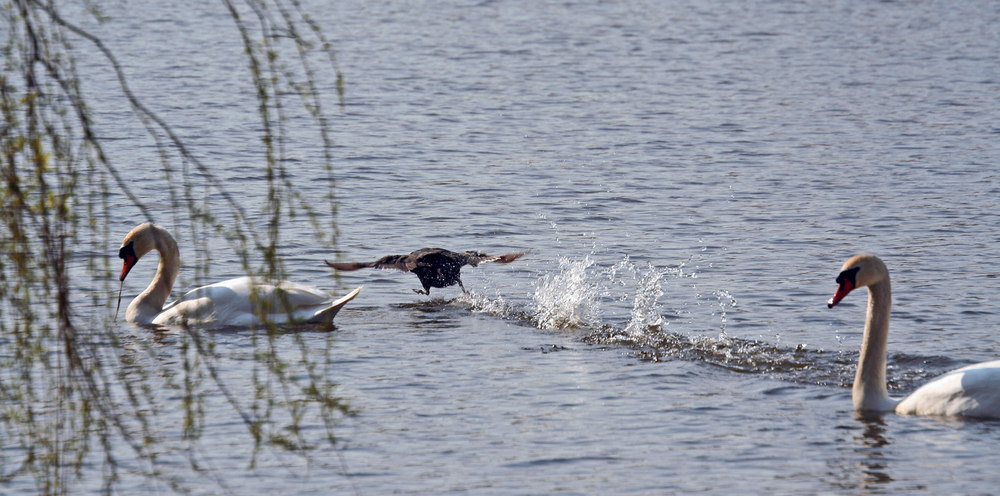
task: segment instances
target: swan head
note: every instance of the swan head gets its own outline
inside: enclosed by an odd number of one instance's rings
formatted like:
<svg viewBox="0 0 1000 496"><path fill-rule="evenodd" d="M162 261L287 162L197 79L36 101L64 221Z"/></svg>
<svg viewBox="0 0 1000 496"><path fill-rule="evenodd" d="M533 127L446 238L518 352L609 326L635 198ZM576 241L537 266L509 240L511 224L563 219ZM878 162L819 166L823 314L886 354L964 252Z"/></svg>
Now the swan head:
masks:
<svg viewBox="0 0 1000 496"><path fill-rule="evenodd" d="M139 259L146 254L156 248L155 232L162 229L162 228L150 222L139 225L132 229L124 238L119 252L119 258L123 259L124 264L120 277L120 281L123 281Z"/></svg>
<svg viewBox="0 0 1000 496"><path fill-rule="evenodd" d="M838 287L834 295L828 302L828 308L835 306L849 293L856 288L875 285L887 279L888 273L886 266L877 256L869 254L861 254L853 257L844 263L836 280Z"/></svg>

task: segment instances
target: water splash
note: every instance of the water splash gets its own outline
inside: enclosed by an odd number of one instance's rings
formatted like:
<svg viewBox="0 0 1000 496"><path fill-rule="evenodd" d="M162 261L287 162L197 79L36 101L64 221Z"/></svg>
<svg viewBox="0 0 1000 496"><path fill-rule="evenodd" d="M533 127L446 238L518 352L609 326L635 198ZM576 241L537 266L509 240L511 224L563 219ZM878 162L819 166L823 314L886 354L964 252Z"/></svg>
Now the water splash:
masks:
<svg viewBox="0 0 1000 496"><path fill-rule="evenodd" d="M702 292L696 283L699 267L689 260L675 267L658 267L651 264L636 264L627 255L613 265L602 268L595 262L592 253L581 259L559 258L559 269L536 280L530 302L507 300L498 293L493 295L471 292L456 300L475 311L517 321L542 329L575 329L583 331L582 340L593 345L625 347L639 359L652 361L677 360L702 362L739 373L762 374L795 382L825 385L850 386L857 362L857 353L852 351L829 351L810 349L804 345L784 346L780 335L775 335L775 342L727 335L731 315L739 306L738 300L729 290L719 289ZM889 383L890 389L907 389L952 366L948 366L895 375ZM890 365L916 360L925 365L928 358L890 355ZM709 320L716 323L718 332L707 335L714 325L704 326ZM628 308L627 315L614 315L614 307L621 312ZM672 322L681 329L667 331ZM631 303L617 306L611 302Z"/></svg>
<svg viewBox="0 0 1000 496"><path fill-rule="evenodd" d="M535 306L533 317L537 327L544 329L560 329L586 327L599 324L597 298L599 289L596 283L588 278L588 270L595 262L588 256L581 260L571 260L565 257L559 258L559 272L545 275L537 282L533 298Z"/></svg>
<svg viewBox="0 0 1000 496"><path fill-rule="evenodd" d="M529 316L519 309L520 307L509 301L498 293L491 296L475 291L471 291L462 295L457 301L470 306L471 310L477 313L482 313L506 319L522 320L520 321L531 320Z"/></svg>
<svg viewBox="0 0 1000 496"><path fill-rule="evenodd" d="M650 263L637 264L627 256L610 266L599 267L592 253L581 259L560 258L558 269L537 279L530 302L511 301L498 294L488 295L472 291L455 300L477 312L514 320L543 329L575 329L583 331L582 340L593 345L625 347L642 360L656 361L671 360L697 361L740 373L761 374L794 382L825 385L850 386L858 355L852 351L829 352L811 349L801 344L789 347L776 334L775 343L727 335L732 313L740 307L737 298L727 289L701 290L698 278L700 267L693 256L675 267L658 267ZM919 368L917 372L894 374L888 385L892 389L907 389L935 374ZM904 356L890 356L890 368L911 359ZM673 331L667 330L672 322L681 328ZM915 357L923 364L926 357ZM714 326L717 332L707 336Z"/></svg>
<svg viewBox="0 0 1000 496"><path fill-rule="evenodd" d="M623 339L627 340L651 333L656 333L668 324L668 316L663 315L660 301L670 280L696 277L697 273L685 271L684 264L674 267L657 267L652 264L637 265L626 255L614 265L601 269L596 267L591 254L580 260L572 260L564 257L559 260L559 271L544 275L535 285L532 321L538 327L544 329L593 328L608 327L602 320L605 308L621 307L618 305L604 305L610 301L630 302L631 309L624 319L624 325L616 326Z"/></svg>
<svg viewBox="0 0 1000 496"><path fill-rule="evenodd" d="M680 275L680 269L666 268L658 268L650 264L641 269L633 264L627 256L623 260L611 268L609 277L613 282L627 287L630 283L634 287L634 291L623 295L622 300L632 299L632 308L628 320L620 332L625 336L634 337L646 334L650 332L658 332L668 323L661 313L659 300L664 294L664 285L667 278L672 276L676 277ZM628 282L618 276L624 272L627 276Z"/></svg>
<svg viewBox="0 0 1000 496"><path fill-rule="evenodd" d="M737 305L737 300L729 291L720 289L713 292L713 294L717 299L720 309L719 313L721 332L722 337L726 335L727 313L727 309L735 309Z"/></svg>

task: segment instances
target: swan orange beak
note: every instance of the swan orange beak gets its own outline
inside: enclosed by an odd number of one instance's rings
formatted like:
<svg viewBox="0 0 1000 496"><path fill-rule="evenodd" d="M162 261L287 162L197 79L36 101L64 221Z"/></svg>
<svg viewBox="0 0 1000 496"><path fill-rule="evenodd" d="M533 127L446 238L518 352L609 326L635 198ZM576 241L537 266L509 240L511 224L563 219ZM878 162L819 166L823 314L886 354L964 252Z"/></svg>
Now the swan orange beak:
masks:
<svg viewBox="0 0 1000 496"><path fill-rule="evenodd" d="M828 308L831 308L836 305L850 292L857 287L857 276L860 269L860 265L844 270L837 276L836 281L838 284L838 288L835 294L828 302Z"/></svg>
<svg viewBox="0 0 1000 496"><path fill-rule="evenodd" d="M132 242L120 248L119 257L125 261L120 276L120 281L123 281L134 266L138 260L138 258L135 254Z"/></svg>
<svg viewBox="0 0 1000 496"><path fill-rule="evenodd" d="M847 278L843 278L841 281L835 294L828 302L828 308L831 308L838 304L847 294L855 288L854 282Z"/></svg>
<svg viewBox="0 0 1000 496"><path fill-rule="evenodd" d="M134 256L130 257L125 258L125 259L122 271L120 275L120 281L123 281L127 275L134 266L137 260Z"/></svg>

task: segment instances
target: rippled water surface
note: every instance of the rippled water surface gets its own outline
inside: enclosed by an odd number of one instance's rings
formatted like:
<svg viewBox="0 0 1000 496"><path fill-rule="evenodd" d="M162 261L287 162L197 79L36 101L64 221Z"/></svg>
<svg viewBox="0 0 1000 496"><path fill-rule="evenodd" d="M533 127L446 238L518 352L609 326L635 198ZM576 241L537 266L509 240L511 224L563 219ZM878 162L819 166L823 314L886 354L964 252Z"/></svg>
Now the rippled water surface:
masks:
<svg viewBox="0 0 1000 496"><path fill-rule="evenodd" d="M345 2L309 6L331 39L347 82L345 106L327 105L334 127L339 239L337 254L310 248L307 222L288 226L285 258L293 278L340 291L364 283L365 291L338 316L330 370L358 414L337 426L338 443L317 466L291 457L264 460L251 472L240 449L227 444L231 423L206 425L204 455L232 491L382 494L731 494L735 491L774 494L987 494L1000 488L1000 424L925 418L855 419L849 394L864 317L865 294L853 294L833 311L825 307L841 264L856 252L876 252L889 264L895 289L888 375L892 394L901 395L949 367L1000 357L1000 3L985 1L801 2ZM139 93L234 187L252 196L260 178L247 177L243 166L256 158L253 103L237 38L222 6L195 2L145 6L129 3L98 29L119 54ZM414 275L361 270L332 279L322 259L369 260L426 246L493 252L532 250L511 265L485 264L462 272L469 296L452 287L417 296ZM143 197L155 204L163 186L141 179L159 160L119 108L105 108L99 123ZM305 138L291 146L300 176L323 178L318 144ZM222 335L224 375L240 378L245 334ZM95 72L87 82L96 100L118 98L110 74ZM120 236L139 220L124 204L107 255L113 257ZM211 274L220 278L240 272L235 256L219 252ZM181 213L163 211L158 221L170 225ZM325 335L305 333L318 346L328 346Z"/></svg>

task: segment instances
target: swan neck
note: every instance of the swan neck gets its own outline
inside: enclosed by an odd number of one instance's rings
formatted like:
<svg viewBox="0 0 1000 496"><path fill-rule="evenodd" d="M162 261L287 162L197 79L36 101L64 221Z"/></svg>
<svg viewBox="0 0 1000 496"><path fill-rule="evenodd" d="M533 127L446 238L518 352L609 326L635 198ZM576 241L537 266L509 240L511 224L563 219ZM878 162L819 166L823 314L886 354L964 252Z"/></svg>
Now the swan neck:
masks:
<svg viewBox="0 0 1000 496"><path fill-rule="evenodd" d="M867 313L860 356L852 392L855 410L864 411L891 411L897 403L888 396L886 381L886 354L891 308L891 286L887 276L885 279L875 284L869 285L869 296Z"/></svg>
<svg viewBox="0 0 1000 496"><path fill-rule="evenodd" d="M133 300L127 310L125 318L129 321L144 324L152 323L153 319L162 311L164 305L168 298L179 273L179 251L176 243L172 236L163 229L152 231L154 245L153 249L159 253L159 261L156 273L148 287Z"/></svg>

